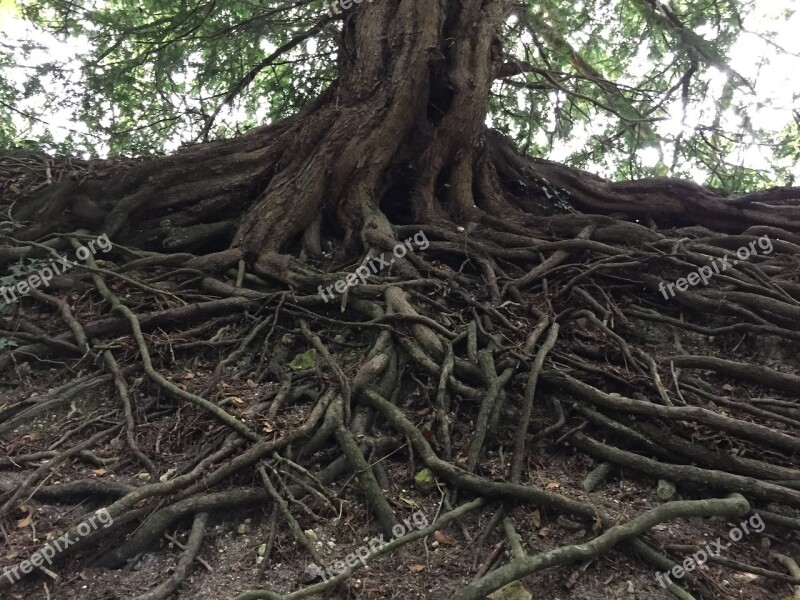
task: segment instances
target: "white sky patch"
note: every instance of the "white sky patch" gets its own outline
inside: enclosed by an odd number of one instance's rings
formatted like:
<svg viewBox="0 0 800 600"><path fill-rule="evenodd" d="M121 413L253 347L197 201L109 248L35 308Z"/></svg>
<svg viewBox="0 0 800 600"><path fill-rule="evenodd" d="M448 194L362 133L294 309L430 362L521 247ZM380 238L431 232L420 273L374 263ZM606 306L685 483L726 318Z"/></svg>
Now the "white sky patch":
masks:
<svg viewBox="0 0 800 600"><path fill-rule="evenodd" d="M260 40L259 46L266 56L270 55L275 52L278 47L266 40Z"/></svg>
<svg viewBox="0 0 800 600"><path fill-rule="evenodd" d="M782 129L794 121L800 99L800 12L795 0L771 0L757 3L755 11L744 19L745 31L732 46L728 62L731 69L752 83L756 93L743 85L733 90L730 107L719 116L719 126L724 130L742 133L741 142L724 159L731 164L753 169L768 170L773 166L787 167L800 181L800 165L788 159L777 159L771 149L758 144L747 131L746 120L751 128L777 138ZM731 76L714 66L705 66L694 77L706 82L708 90L703 99L690 103L686 114L679 96L665 106L668 117L653 123L655 131L666 138L691 137L701 126L712 124ZM594 130L598 133L610 124L612 117L601 111L592 120L577 123L569 139L554 147L546 158L561 162L581 151ZM649 43L643 40L625 74L616 80L621 84L634 86L653 69ZM659 162L659 150L653 146L639 150L638 157L643 167L655 167ZM698 165L680 165L697 183L706 183L712 173ZM617 173L617 166L613 161L602 160L600 164L589 161L587 167L602 175L611 176ZM663 147L665 165L671 165L674 152L670 143ZM696 33L709 38L716 34L712 29L697 28ZM546 122L550 132L554 127L554 112L551 108ZM666 53L663 64L670 64L675 58L674 53ZM570 38L580 52L583 38ZM556 97L551 93L551 107ZM605 8L613 10L614 2Z"/></svg>
<svg viewBox="0 0 800 600"><path fill-rule="evenodd" d="M56 62L69 83L80 84L80 64L78 57L90 51L90 43L84 35L63 39L41 31L9 10L4 3L5 10L1 11L3 32L9 42L28 39L42 48L35 48L26 54L21 48L16 48L13 53L15 67L5 69L4 74L8 81L21 89L32 77L37 76L37 69L49 63ZM17 103L14 108L18 111L36 116L38 120L31 120L16 112L12 114L15 125L24 138L36 138L48 132L57 143L63 141L73 132L91 135L84 123L76 120L72 110L64 106L49 104L39 95L34 95ZM44 89L52 92L66 87L65 81L58 80L52 73L39 73L38 77ZM100 152L108 149L98 137L95 141Z"/></svg>
<svg viewBox="0 0 800 600"><path fill-rule="evenodd" d="M662 152L659 147L649 147L641 148L637 153L639 160L644 167L655 167L661 159Z"/></svg>
<svg viewBox="0 0 800 600"><path fill-rule="evenodd" d="M519 90L516 95L517 101L517 107L519 111L523 111L527 110L527 94L523 90Z"/></svg>

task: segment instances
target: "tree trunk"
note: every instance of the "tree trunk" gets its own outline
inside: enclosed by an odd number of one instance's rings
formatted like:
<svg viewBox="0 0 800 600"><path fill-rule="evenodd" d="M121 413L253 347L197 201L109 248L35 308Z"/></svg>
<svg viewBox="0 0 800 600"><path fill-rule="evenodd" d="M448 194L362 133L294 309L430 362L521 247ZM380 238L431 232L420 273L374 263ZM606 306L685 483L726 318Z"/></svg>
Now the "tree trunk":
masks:
<svg viewBox="0 0 800 600"><path fill-rule="evenodd" d="M318 257L322 250L321 235L340 237L342 254L388 247L394 242L390 223L466 224L472 222L513 230L502 223L528 226L534 217L572 208L653 222L663 226L697 224L736 233L756 224L800 228L800 208L790 202L798 193L786 188L733 198L692 183L664 178L617 184L558 163L521 156L507 139L485 125L492 82L506 63L499 34L511 4L507 1L417 0L381 0L366 4L344 18L339 80L305 112L234 139L187 147L172 156L151 160L88 164L73 180L49 188L17 209L16 219L37 221L24 235L27 240L75 226L101 229L120 241L151 248L221 250L230 244L257 261L259 272L276 275L275 265L287 263L275 255L303 244L304 255Z"/></svg>

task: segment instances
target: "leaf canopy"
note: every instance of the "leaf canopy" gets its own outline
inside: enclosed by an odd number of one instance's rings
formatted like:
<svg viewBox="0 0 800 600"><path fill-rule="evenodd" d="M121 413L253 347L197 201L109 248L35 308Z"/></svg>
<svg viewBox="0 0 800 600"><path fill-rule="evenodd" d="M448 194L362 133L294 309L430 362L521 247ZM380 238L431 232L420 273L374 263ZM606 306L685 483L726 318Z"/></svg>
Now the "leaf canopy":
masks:
<svg viewBox="0 0 800 600"><path fill-rule="evenodd" d="M791 185L799 174L800 134L799 86L791 81L800 68L800 44L793 33L800 19L789 0L760 3L750 0L679 0L666 4L658 0L584 0L576 2L525 0L515 6L503 33L506 66L495 83L487 122L514 139L524 152L557 160L616 179L666 175L689 178L734 192L775 184ZM163 154L187 143L233 136L255 125L275 121L303 109L336 80L341 19L331 17L321 0L226 0L120 0L67 2L56 0L3 0L0 10L4 41L0 43L0 147L42 148L54 153L99 156L137 156Z"/></svg>

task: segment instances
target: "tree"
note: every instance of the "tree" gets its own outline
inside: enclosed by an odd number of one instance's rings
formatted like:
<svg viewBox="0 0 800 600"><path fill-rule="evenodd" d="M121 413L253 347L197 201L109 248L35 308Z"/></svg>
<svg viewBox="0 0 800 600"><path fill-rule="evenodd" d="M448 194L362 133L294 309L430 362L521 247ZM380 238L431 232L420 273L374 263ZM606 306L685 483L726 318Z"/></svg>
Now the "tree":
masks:
<svg viewBox="0 0 800 600"><path fill-rule="evenodd" d="M94 366L66 392L112 382L124 408L119 426L100 431L31 474L0 508L6 515L58 463L125 430L126 450L156 479L168 468L137 435L137 422L155 406L134 404L132 384L192 406L199 431L217 423L197 459L181 463L178 476L134 489L81 480L33 493L111 496L115 537L101 563L115 567L148 548L178 519L195 516L184 566L151 597L163 597L176 587L201 544L208 512L267 500L317 564L322 561L284 499L290 479L294 495L307 495L312 484L324 492L342 473L355 473L365 505L387 536L399 517L382 490L390 482L376 458L405 446L453 493L477 498L446 515L451 520L490 501L498 522L519 502L590 522L599 536L589 544L527 557L515 538L513 519L503 521L513 555L508 564L455 591L456 599L477 598L542 568L595 556L622 542L660 571L674 564L639 538L660 522L686 516L743 517L755 509L772 524L798 528L797 520L762 509L767 503L797 509L797 377L788 361L800 338L797 254L800 249L800 188L784 186L739 194L662 175L618 182L521 152L509 135L486 125L496 81L507 78L540 95L553 90L568 97L571 111L600 106L619 118L608 130L632 147L654 141L655 97L638 104L594 64L603 52L573 48L558 20L562 5L485 0L376 0L324 14L315 6L317 18L260 61L247 63L212 110L192 109L201 141L164 156L99 159L48 159L18 149L7 156L9 182L18 164L32 172L5 195L16 231L4 258L59 256L59 250L103 232L115 243L111 262L85 257L96 309L35 290L28 301L60 308L65 325L47 332L24 329L25 311L16 303L6 325L23 344L0 357L2 368L60 351ZM258 17L210 2L142 18L125 3L110 5L118 21L101 10L79 15L71 5L31 3L28 16L41 22L56 15L65 30L120 29L98 48L91 85L100 84L102 55L119 57L116 68L129 73L130 88L106 91L126 111L138 77L131 65L186 57L186 49L210 47L258 25ZM538 440L563 441L591 458L676 484L691 500L668 503L630 521L590 501L533 485L527 458ZM238 135L216 128L219 115L263 72L311 37L336 49L336 74L315 99L288 102L298 112ZM620 12L621 27L646 26L658 44L680 48L678 87L688 100L697 70L714 66L729 74L728 104L745 80L724 63L730 35L710 44L683 22L701 11L681 11L643 0ZM189 341L223 321L235 324L234 351L209 350L199 356L223 358L201 387L175 383L169 347L158 330ZM237 376L274 387L270 404L220 403L226 379ZM0 431L8 432L43 408L21 402L7 409ZM245 592L240 598L293 598L336 585L343 575L295 593ZM511 462L493 473L486 450L507 448ZM535 33L538 49L520 55L513 34ZM263 19L295 13L285 4L258 8ZM207 49L193 60L213 79L215 63ZM694 437L722 436L731 449L718 450ZM725 29L739 27L737 7L728 6ZM129 131L115 142L117 152L136 139ZM772 397L755 405L744 398L770 390ZM108 341L121 335L137 358ZM589 4L566 15L568 20L599 8ZM342 338L325 333L334 326L350 328ZM713 183L736 182L722 168ZM713 592L695 580L697 592L713 598ZM261 486L244 483L257 472ZM143 51L135 36L151 39ZM365 346L354 355L347 342ZM143 371L148 383L131 383ZM180 411L159 417L179 421Z"/></svg>

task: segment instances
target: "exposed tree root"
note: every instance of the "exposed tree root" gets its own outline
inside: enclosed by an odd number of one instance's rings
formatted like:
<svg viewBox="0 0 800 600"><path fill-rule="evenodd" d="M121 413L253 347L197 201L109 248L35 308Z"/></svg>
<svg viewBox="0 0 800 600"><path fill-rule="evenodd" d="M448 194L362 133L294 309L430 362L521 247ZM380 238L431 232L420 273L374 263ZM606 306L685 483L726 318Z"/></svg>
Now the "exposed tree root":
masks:
<svg viewBox="0 0 800 600"><path fill-rule="evenodd" d="M137 597L137 600L163 600L167 598L178 588L185 577L189 567L194 560L200 548L205 533L206 525L208 518L208 513L203 512L196 514L186 547L170 577L148 592Z"/></svg>
<svg viewBox="0 0 800 600"><path fill-rule="evenodd" d="M328 581L307 587L299 591L284 595L260 590L246 592L235 597L235 600L298 600L334 587L350 578L358 570L381 556L409 543L433 534L436 530L453 521L486 504L482 499L476 499L461 506L441 516L435 523L396 539L390 541L384 546L376 550L366 558L362 564L348 567L340 573Z"/></svg>
<svg viewBox="0 0 800 600"><path fill-rule="evenodd" d="M84 536L59 556L115 568L136 560L173 528L195 523L175 573L143 598L162 598L178 587L200 552L208 513L265 504L278 514L270 540L295 539L316 564L327 560L304 534L309 522L348 510L340 494L356 497L386 536L403 519L388 467L429 468L454 507L432 525L391 542L365 562L426 536L485 506L493 516L482 537L460 522L482 557L483 576L456 592L456 598L477 598L515 579L558 564L597 557L617 546L658 569L670 569L673 561L659 552L670 540L652 526L676 518L742 516L752 507L774 526L796 532L800 505L800 377L774 365L795 365L800 334L800 265L796 257L800 214L777 193L725 199L689 184L662 193L656 183L634 185L577 179L557 166L520 157L491 133L489 154L500 177L543 178L572 192L577 205L655 219L661 230L608 216L575 214L501 219L486 212L465 217L463 228L440 214L418 224L394 225L365 205L349 205L348 222L359 223L334 256L320 255L320 224L256 255L224 247L231 227L201 228L187 219L179 235L165 240L176 248L212 244L205 255L150 253L145 230L128 239L121 226L149 206L143 194L154 187L132 172L127 199L103 214L117 245L106 255L88 258L63 278L64 287L26 295L3 320L1 334L20 343L0 356L0 370L21 382L32 369L55 363L74 379L42 396L0 404L0 433L22 432L48 412L66 413L70 434L53 446L14 447L0 468L22 470L22 484L0 483L5 518L27 500L108 501L114 524ZM635 516L602 503L596 491L614 464L640 472L646 480L669 479L688 500L673 502ZM511 515L519 504L537 507L551 518L568 517L596 538L529 556L528 532ZM565 449L603 466L574 493L538 484L535 462ZM757 243L769 234L773 251L754 253L703 284L667 298L660 287L725 256L728 250ZM141 479L118 483L79 477L45 486L47 476L70 466L75 459L144 469ZM79 247L80 235L41 238L48 225L13 240L3 257L45 257ZM259 187L253 166L264 158L255 144L242 155L223 145L240 164L240 175L215 170L215 186ZM364 284L355 282L329 303L316 293L375 258L396 259ZM292 591L249 591L239 599L308 597L346 582L359 568L351 566L334 578ZM393 247L422 232L430 245L393 257ZM170 201L182 206L198 200L198 182L188 182ZM95 415L85 404L99 390L112 392L114 400ZM713 585L685 578L696 597L715 597ZM674 229L693 220L738 234L727 238L704 228ZM748 565L751 570L788 587L790 576L776 577L766 566ZM424 185L414 192L420 215L430 199ZM254 134L287 139L291 125ZM284 194L288 173L270 183L270 193ZM227 193L208 203L220 211L235 201ZM178 185L175 172L165 169L156 182ZM182 456L174 463L161 453L167 445ZM719 493L742 494L725 500L705 499ZM507 546L511 562L495 568ZM265 393L243 400L242 388ZM740 561L728 560L721 567L744 568ZM346 493L331 486L346 481ZM195 148L199 161L212 160ZM677 597L692 597L676 586Z"/></svg>
<svg viewBox="0 0 800 600"><path fill-rule="evenodd" d="M509 583L539 570L596 556L619 543L638 536L654 526L665 521L682 517L743 516L749 512L749 506L745 498L738 494L727 500L715 500L681 501L669 503L647 512L626 523L613 526L599 536L584 544L562 547L540 555L519 557L476 582L470 584L458 590L454 596L454 600L480 600L490 593Z"/></svg>

